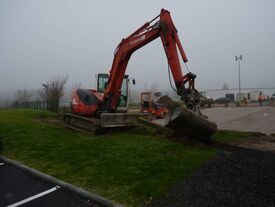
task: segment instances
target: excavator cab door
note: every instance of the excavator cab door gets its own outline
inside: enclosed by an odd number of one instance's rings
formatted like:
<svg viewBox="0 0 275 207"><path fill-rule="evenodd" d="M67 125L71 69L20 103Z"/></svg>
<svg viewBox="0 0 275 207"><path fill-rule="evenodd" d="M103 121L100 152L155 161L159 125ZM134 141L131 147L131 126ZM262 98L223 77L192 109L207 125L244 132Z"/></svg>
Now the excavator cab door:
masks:
<svg viewBox="0 0 275 207"><path fill-rule="evenodd" d="M122 112L127 112L129 99L128 100L129 93L129 89L128 91L129 85L129 80L128 75L125 75L123 81L121 88L121 94L117 108L117 111ZM109 79L109 74L107 74L101 73L97 75L97 92L104 93Z"/></svg>
<svg viewBox="0 0 275 207"><path fill-rule="evenodd" d="M128 75L125 75L122 83L121 89L121 93L117 109L119 111L127 111L128 105L128 101L129 91L128 93L129 84Z"/></svg>
<svg viewBox="0 0 275 207"><path fill-rule="evenodd" d="M107 83L109 78L109 76L110 75L101 73L97 75L97 92L104 93L104 92L106 88Z"/></svg>

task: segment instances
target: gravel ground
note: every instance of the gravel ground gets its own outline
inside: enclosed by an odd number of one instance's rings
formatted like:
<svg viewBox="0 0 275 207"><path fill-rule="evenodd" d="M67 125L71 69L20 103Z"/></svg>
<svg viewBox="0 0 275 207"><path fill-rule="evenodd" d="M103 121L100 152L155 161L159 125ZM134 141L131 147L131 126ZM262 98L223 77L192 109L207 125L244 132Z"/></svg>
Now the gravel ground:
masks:
<svg viewBox="0 0 275 207"><path fill-rule="evenodd" d="M233 149L221 150L216 158L207 161L190 179L178 183L170 189L166 195L156 200L154 200L146 207L171 207L194 206L275 206L275 153L258 151L250 149L247 149L236 147L231 148Z"/></svg>

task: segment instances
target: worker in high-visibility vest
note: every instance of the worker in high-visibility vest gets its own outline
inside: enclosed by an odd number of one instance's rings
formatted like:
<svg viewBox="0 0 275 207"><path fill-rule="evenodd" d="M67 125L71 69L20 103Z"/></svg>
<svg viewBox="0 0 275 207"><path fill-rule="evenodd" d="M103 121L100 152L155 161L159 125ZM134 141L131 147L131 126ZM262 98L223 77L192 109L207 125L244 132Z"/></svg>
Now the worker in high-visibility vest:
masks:
<svg viewBox="0 0 275 207"><path fill-rule="evenodd" d="M244 106L247 107L247 98L245 97L244 96L242 101Z"/></svg>
<svg viewBox="0 0 275 207"><path fill-rule="evenodd" d="M260 104L261 107L262 105L263 100L264 102L264 95L263 97L262 92L260 92L258 99L258 100Z"/></svg>

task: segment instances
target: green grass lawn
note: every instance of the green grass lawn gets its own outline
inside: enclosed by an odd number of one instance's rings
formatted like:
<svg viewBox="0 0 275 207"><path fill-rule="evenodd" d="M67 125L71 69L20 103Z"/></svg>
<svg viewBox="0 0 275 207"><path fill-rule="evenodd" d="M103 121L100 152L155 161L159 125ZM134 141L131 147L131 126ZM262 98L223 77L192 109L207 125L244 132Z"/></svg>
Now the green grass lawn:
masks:
<svg viewBox="0 0 275 207"><path fill-rule="evenodd" d="M210 138L220 143L229 144L234 144L232 145L239 144L240 144L244 142L248 138L254 136L254 133L252 132L239 131L229 130L219 130Z"/></svg>
<svg viewBox="0 0 275 207"><path fill-rule="evenodd" d="M188 146L178 143L167 141L160 136L154 135L150 133L136 133L137 129L130 132L117 132L112 134L100 135L90 135L69 130L63 127L61 123L53 123L49 120L55 119L55 115L48 112L32 110L0 110L0 136L4 137L5 145L2 155L15 160L48 174L106 197L116 203L120 203L129 206L140 206L144 204L166 192L166 190L178 180L186 178L192 174L203 162L216 154L217 150L209 147ZM228 132L224 131L217 134L215 140L222 136L227 136Z"/></svg>

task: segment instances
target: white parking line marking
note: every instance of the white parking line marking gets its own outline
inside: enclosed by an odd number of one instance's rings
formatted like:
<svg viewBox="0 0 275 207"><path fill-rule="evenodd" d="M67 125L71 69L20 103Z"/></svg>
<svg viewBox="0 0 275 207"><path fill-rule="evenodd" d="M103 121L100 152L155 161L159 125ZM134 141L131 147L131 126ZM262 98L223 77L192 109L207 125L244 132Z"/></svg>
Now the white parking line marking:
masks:
<svg viewBox="0 0 275 207"><path fill-rule="evenodd" d="M50 189L35 195L27 198L21 201L15 203L8 206L6 207L16 207L24 204L38 198L50 193L55 191L61 188L59 187L61 186L57 186L55 187Z"/></svg>
<svg viewBox="0 0 275 207"><path fill-rule="evenodd" d="M0 167L2 165L4 165L4 163L0 163Z"/></svg>

